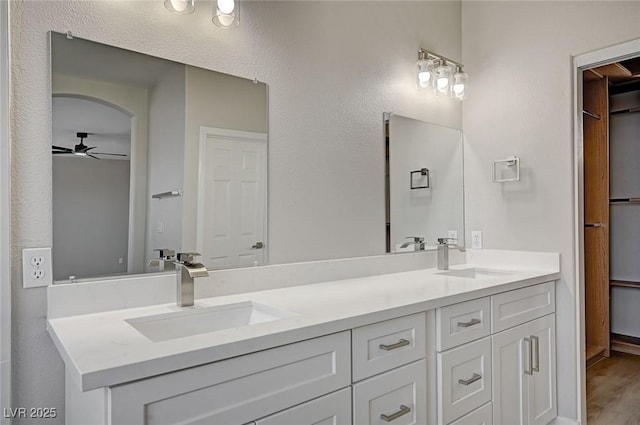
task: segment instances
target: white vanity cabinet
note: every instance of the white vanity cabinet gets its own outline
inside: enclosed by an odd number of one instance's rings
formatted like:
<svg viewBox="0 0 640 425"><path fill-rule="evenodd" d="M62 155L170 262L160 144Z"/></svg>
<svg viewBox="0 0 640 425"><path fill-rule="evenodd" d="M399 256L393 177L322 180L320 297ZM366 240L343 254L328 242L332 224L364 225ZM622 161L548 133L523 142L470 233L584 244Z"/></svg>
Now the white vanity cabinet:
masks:
<svg viewBox="0 0 640 425"><path fill-rule="evenodd" d="M435 320L437 361L436 362L437 384L436 388L438 425L458 424L531 425L547 425L556 415L555 295L553 282L548 282L436 309Z"/></svg>
<svg viewBox="0 0 640 425"><path fill-rule="evenodd" d="M252 422L251 425L350 425L352 412L351 405L351 388L346 388L330 394L258 420Z"/></svg>
<svg viewBox="0 0 640 425"><path fill-rule="evenodd" d="M363 425L391 423L395 425L421 425L426 423L427 414L426 393L427 378L426 365L426 313L419 313L353 329L352 333L353 371L353 425Z"/></svg>
<svg viewBox="0 0 640 425"><path fill-rule="evenodd" d="M106 412L103 423L115 425L165 425L244 424L316 398L351 385L350 331L340 333L329 335L154 377L106 389ZM324 418L340 415L338 407L330 404ZM88 414L97 407L77 403L72 409L88 410ZM88 425L87 419L79 417L76 424ZM350 404L350 399L341 394L342 400ZM315 413L321 413L315 404Z"/></svg>
<svg viewBox="0 0 640 425"><path fill-rule="evenodd" d="M493 347L493 362L495 383L493 404L494 408L494 425L546 425L556 416L555 393L556 384L555 367L555 314L551 314L538 319L499 333L492 337Z"/></svg>

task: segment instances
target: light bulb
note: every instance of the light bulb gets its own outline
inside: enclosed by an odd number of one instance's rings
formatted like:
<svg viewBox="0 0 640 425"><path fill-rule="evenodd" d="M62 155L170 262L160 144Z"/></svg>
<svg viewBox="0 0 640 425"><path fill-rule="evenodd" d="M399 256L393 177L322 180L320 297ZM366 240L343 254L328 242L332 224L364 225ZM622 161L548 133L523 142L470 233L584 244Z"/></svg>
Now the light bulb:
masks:
<svg viewBox="0 0 640 425"><path fill-rule="evenodd" d="M228 15L232 13L234 11L235 7L235 1L233 0L218 0L217 3L218 10L223 14Z"/></svg>
<svg viewBox="0 0 640 425"><path fill-rule="evenodd" d="M188 4L183 0L170 0L173 8L175 10L178 12L182 12L187 8Z"/></svg>
<svg viewBox="0 0 640 425"><path fill-rule="evenodd" d="M428 72L420 72L418 75L419 85L422 87L427 87L430 80L431 74Z"/></svg>
<svg viewBox="0 0 640 425"><path fill-rule="evenodd" d="M165 0L164 5L166 9L174 13L179 14L190 14L194 12L195 8L194 0Z"/></svg>
<svg viewBox="0 0 640 425"><path fill-rule="evenodd" d="M215 25L221 28L231 28L239 26L239 4L236 4L236 0L217 0L214 4L214 13L212 21Z"/></svg>
<svg viewBox="0 0 640 425"><path fill-rule="evenodd" d="M444 64L438 67L437 67L435 72L436 76L436 81L435 88L437 95L448 95L450 87L451 81L451 67Z"/></svg>
<svg viewBox="0 0 640 425"><path fill-rule="evenodd" d="M466 96L468 84L468 77L466 73L461 72L461 68L458 68L457 71L453 77L453 83L451 97L457 100L465 100Z"/></svg>
<svg viewBox="0 0 640 425"><path fill-rule="evenodd" d="M421 59L416 63L417 75L417 83L418 87L422 88L426 88L430 86L431 82L431 75L433 72L434 63L433 60L427 59Z"/></svg>

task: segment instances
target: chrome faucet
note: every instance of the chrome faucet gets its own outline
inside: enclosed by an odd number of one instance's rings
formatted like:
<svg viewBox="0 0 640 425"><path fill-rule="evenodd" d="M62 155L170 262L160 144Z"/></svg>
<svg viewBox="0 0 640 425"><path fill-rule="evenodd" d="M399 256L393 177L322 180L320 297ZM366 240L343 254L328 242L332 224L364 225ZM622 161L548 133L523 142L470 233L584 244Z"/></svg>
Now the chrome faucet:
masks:
<svg viewBox="0 0 640 425"><path fill-rule="evenodd" d="M437 241L438 242L437 249L437 269L442 270L449 270L449 247L456 247L459 251L464 252L465 248L456 244L453 244L448 241L457 241L457 239L449 238L438 238Z"/></svg>
<svg viewBox="0 0 640 425"><path fill-rule="evenodd" d="M425 249L425 242L424 244L425 238L423 237L405 237L408 239L413 239L413 241L406 242L401 245L400 248L405 248L411 245L414 245L416 251Z"/></svg>
<svg viewBox="0 0 640 425"><path fill-rule="evenodd" d="M177 302L178 306L183 307L194 306L194 278L205 277L210 276L206 268L203 264L194 262L194 256L201 256L197 253L178 253L175 265L179 267L176 273L177 279Z"/></svg>
<svg viewBox="0 0 640 425"><path fill-rule="evenodd" d="M162 249L155 249L154 252L158 251L158 258L154 258L149 261L148 266L151 267L158 267L159 272L168 271L172 271L176 269L174 264L175 258L175 251L170 249Z"/></svg>

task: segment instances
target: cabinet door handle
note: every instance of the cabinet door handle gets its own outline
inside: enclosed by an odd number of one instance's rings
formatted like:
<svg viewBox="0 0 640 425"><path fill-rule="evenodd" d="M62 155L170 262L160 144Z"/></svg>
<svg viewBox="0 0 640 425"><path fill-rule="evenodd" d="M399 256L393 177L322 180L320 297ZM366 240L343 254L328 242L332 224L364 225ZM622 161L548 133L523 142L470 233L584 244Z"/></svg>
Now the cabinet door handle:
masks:
<svg viewBox="0 0 640 425"><path fill-rule="evenodd" d="M400 410L390 415L382 414L380 416L381 419L387 422L391 422L400 417L411 412L411 408L408 407L404 405L400 405Z"/></svg>
<svg viewBox="0 0 640 425"><path fill-rule="evenodd" d="M461 379L458 380L458 383L466 386L470 385L475 382L483 378L482 377L482 376L476 373L473 373L471 377L468 379L467 380Z"/></svg>
<svg viewBox="0 0 640 425"><path fill-rule="evenodd" d="M535 344L535 350L531 349L535 354L534 361L531 369L533 373L534 372L540 372L540 352L539 337L534 335L531 335L532 346L534 342Z"/></svg>
<svg viewBox="0 0 640 425"><path fill-rule="evenodd" d="M481 320L476 318L473 318L467 322L458 322L457 325L459 327L467 328L468 327L474 326L481 323Z"/></svg>
<svg viewBox="0 0 640 425"><path fill-rule="evenodd" d="M528 345L529 349L528 364L528 369L525 369L524 372L527 375L533 375L532 356L533 358L533 347L532 340L529 338L524 338L524 342L529 344Z"/></svg>
<svg viewBox="0 0 640 425"><path fill-rule="evenodd" d="M379 348L386 351L391 351L405 346L410 345L410 341L405 339L401 339L396 343L388 345L382 344L379 345Z"/></svg>

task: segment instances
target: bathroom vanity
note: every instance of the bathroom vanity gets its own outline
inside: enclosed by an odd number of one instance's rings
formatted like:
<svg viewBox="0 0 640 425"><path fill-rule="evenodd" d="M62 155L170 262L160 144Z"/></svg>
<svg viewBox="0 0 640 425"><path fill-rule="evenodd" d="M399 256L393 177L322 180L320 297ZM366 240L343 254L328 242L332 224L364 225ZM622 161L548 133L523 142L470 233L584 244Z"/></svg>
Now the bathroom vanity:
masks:
<svg viewBox="0 0 640 425"><path fill-rule="evenodd" d="M433 268L197 299L195 307L184 309L172 303L49 318L49 331L66 364L66 424L299 424L310 423L355 424L548 424L556 415L555 335L555 280L559 277L558 254L533 254L533 260L524 255L512 255L503 267L486 255L443 272ZM56 288L51 288L50 305L56 303Z"/></svg>

